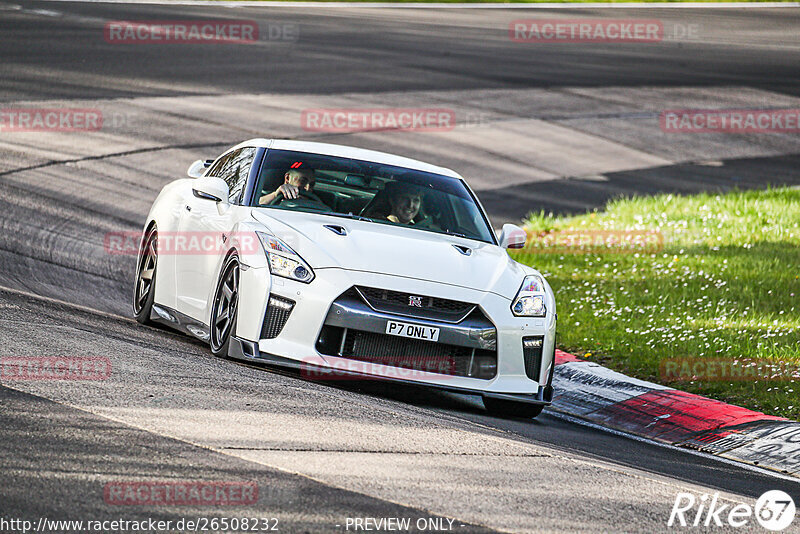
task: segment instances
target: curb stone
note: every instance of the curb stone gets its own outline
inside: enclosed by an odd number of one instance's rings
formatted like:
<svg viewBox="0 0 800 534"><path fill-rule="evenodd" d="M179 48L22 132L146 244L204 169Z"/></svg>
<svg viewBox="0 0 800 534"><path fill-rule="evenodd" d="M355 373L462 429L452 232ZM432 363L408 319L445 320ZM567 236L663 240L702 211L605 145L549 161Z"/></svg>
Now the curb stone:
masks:
<svg viewBox="0 0 800 534"><path fill-rule="evenodd" d="M800 422L770 415L627 376L557 349L554 376L554 399L550 409L610 428L672 445L694 449L729 459L777 471L800 478Z"/></svg>

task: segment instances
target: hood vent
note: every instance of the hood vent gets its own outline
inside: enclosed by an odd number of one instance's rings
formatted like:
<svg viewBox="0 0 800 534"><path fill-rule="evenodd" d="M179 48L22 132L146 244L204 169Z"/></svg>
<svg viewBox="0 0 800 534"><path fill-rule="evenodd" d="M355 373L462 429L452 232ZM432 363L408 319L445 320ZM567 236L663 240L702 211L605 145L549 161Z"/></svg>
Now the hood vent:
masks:
<svg viewBox="0 0 800 534"><path fill-rule="evenodd" d="M452 246L462 254L466 256L470 256L472 252L472 250L466 246L458 245L453 244Z"/></svg>
<svg viewBox="0 0 800 534"><path fill-rule="evenodd" d="M330 225L322 225L326 228L340 236L346 236L347 232L345 228L341 226L332 224Z"/></svg>

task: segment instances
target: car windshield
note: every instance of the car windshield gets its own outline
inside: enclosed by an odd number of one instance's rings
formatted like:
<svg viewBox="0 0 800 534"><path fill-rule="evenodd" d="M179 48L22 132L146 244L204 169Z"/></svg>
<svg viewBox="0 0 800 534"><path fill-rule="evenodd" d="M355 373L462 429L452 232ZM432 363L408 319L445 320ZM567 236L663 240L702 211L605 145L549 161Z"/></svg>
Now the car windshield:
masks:
<svg viewBox="0 0 800 534"><path fill-rule="evenodd" d="M391 165L334 156L283 150L269 150L261 167L253 201L255 206L332 215L469 238L494 244L491 228L472 195L461 180L441 175Z"/></svg>

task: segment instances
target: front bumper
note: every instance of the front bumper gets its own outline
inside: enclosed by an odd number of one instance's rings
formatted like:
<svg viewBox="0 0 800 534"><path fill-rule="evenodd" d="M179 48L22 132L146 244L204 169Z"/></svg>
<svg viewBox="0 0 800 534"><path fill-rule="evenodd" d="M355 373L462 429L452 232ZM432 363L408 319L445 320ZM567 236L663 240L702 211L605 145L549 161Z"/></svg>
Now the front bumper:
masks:
<svg viewBox="0 0 800 534"><path fill-rule="evenodd" d="M232 358L280 367L299 371L306 376L313 379L346 380L346 379L381 380L409 385L431 387L442 390L465 394L478 395L486 397L538 405L551 405L553 397L553 389L552 382L554 366L550 366L548 385L540 386L535 394L517 393L499 393L491 391L483 391L472 388L457 387L455 385L429 381L413 380L401 377L394 373L388 373L384 375L374 373L368 374L347 368L311 365L304 362L276 355L261 352L257 343L247 341L237 337L232 337L228 355Z"/></svg>
<svg viewBox="0 0 800 534"><path fill-rule="evenodd" d="M419 384L450 390L540 404L548 404L552 397L552 376L556 323L555 315L551 312L544 318L519 318L511 315L509 299L493 293L433 282L333 268L316 270L316 279L310 285L270 276L265 269L250 268L242 272L236 340L232 345L231 356L291 367L311 369L324 374L326 369L352 377L365 377ZM439 328L439 344L463 347L467 351L456 366L456 372L429 372L417 369L413 372L390 365L371 363L355 365L353 357L343 357L342 350L321 349L319 342L325 328L337 328L384 335L388 320ZM357 299L343 298L347 290L355 286L367 286L474 303L485 321L472 315L455 324L404 316L376 311ZM278 336L271 339L263 338L263 325L270 295L295 303ZM539 366L527 369L522 337L541 339ZM484 362L481 373L474 364L476 356L495 355L494 364ZM493 365L491 377L485 369Z"/></svg>

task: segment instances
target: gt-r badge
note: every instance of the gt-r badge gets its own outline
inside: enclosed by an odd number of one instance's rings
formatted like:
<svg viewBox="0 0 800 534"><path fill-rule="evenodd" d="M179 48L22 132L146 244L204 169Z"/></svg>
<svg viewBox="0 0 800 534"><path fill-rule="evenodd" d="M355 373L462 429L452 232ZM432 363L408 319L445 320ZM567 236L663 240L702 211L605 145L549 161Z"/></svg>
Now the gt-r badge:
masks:
<svg viewBox="0 0 800 534"><path fill-rule="evenodd" d="M422 297L418 296L409 296L409 299L408 306L413 307L422 307Z"/></svg>

